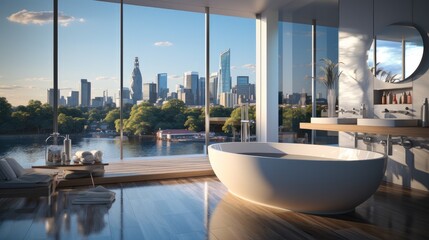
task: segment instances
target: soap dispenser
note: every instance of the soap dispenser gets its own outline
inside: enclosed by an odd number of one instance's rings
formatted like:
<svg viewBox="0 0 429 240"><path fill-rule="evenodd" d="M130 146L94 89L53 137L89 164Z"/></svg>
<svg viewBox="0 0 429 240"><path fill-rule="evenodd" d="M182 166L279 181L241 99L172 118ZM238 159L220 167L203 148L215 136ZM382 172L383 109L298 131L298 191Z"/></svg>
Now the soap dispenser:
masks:
<svg viewBox="0 0 429 240"><path fill-rule="evenodd" d="M425 101L423 105L422 104L421 115L422 127L429 127L429 107L428 98L425 98Z"/></svg>

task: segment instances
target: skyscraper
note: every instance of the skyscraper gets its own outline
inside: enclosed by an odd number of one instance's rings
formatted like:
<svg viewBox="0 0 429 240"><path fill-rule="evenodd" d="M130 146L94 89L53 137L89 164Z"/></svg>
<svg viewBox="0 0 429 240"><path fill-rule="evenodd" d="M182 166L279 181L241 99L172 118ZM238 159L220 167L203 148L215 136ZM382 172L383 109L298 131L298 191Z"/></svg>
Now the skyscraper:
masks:
<svg viewBox="0 0 429 240"><path fill-rule="evenodd" d="M199 105L200 94L199 93L199 77L198 72L191 71L189 72L185 72L184 75L184 89L191 89L191 92L193 96L193 103L189 104L192 105Z"/></svg>
<svg viewBox="0 0 429 240"><path fill-rule="evenodd" d="M81 79L81 101L80 105L83 107L90 107L91 99L91 82L87 81L87 79Z"/></svg>
<svg viewBox="0 0 429 240"><path fill-rule="evenodd" d="M55 105L54 104L54 89L52 88L50 89L48 89L47 92L47 103L51 106ZM58 103L59 105L60 95L60 91L58 88Z"/></svg>
<svg viewBox="0 0 429 240"><path fill-rule="evenodd" d="M157 92L156 94L157 87L155 83L144 83L143 86L143 100L148 102L151 103L155 103L157 98Z"/></svg>
<svg viewBox="0 0 429 240"><path fill-rule="evenodd" d="M217 92L218 86L218 74L219 73L215 72L210 75L210 83L209 87L210 93L210 102L214 104L219 104L217 97L218 95L218 90Z"/></svg>
<svg viewBox="0 0 429 240"><path fill-rule="evenodd" d="M239 98L243 100L243 102L251 102L254 100L255 90L255 85L253 84L249 84L249 77L247 76L237 76L237 84L235 88L235 92Z"/></svg>
<svg viewBox="0 0 429 240"><path fill-rule="evenodd" d="M221 93L230 93L231 91L232 85L230 67L230 49L229 49L224 52L221 53L220 58L220 66L218 77L218 91L217 95L218 103L220 98Z"/></svg>
<svg viewBox="0 0 429 240"><path fill-rule="evenodd" d="M163 99L165 100L167 96L168 91L167 84L167 73L161 73L157 74L157 91L158 97Z"/></svg>
<svg viewBox="0 0 429 240"><path fill-rule="evenodd" d="M136 102L143 99L142 92L142 78L141 73L139 68L139 64L138 57L135 57L134 68L132 73L131 86L131 98L134 104L138 103Z"/></svg>
<svg viewBox="0 0 429 240"><path fill-rule="evenodd" d="M245 85L249 84L249 77L247 76L237 76L237 85Z"/></svg>
<svg viewBox="0 0 429 240"><path fill-rule="evenodd" d="M125 106L127 104L133 104L132 99L130 97L130 89L126 87L124 87L122 92L123 96L123 105ZM120 99L121 91L119 88L118 91L115 101L116 107L119 107L120 105Z"/></svg>
<svg viewBox="0 0 429 240"><path fill-rule="evenodd" d="M67 106L72 107L77 107L79 104L79 92L77 91L71 91L69 95L68 97L67 95Z"/></svg>
<svg viewBox="0 0 429 240"><path fill-rule="evenodd" d="M199 105L204 105L205 103L205 77L200 77L199 80L199 100L198 98Z"/></svg>

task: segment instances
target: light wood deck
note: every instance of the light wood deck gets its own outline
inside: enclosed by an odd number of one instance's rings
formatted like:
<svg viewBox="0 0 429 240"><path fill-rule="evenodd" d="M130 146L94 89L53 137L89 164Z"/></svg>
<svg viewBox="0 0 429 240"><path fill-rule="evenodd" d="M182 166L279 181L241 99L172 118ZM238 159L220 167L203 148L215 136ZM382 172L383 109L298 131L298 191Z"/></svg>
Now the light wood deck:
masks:
<svg viewBox="0 0 429 240"><path fill-rule="evenodd" d="M142 181L167 179L188 177L213 176L214 174L207 156L176 156L178 157L161 158L138 160L126 160L115 162L109 162L109 166L105 166L105 173L103 177L94 177L95 184L101 184L120 183ZM87 185L92 185L90 178L78 178L74 179L60 180L58 187L65 187Z"/></svg>
<svg viewBox="0 0 429 240"><path fill-rule="evenodd" d="M360 205L352 212L340 215L322 216L294 212L261 206L239 198L228 192L225 186L214 177L199 177L103 185L103 186L116 193L116 200L110 205L73 205L73 200L79 192L91 187L81 187L70 189L59 189L57 194L53 196L53 206L48 206L46 198L26 198L16 199L0 198L0 239L101 239L105 240L126 239L201 239L221 240L236 239L240 240L255 239L310 239L350 239L354 240L373 239L429 239L429 193L417 190L408 190L396 185L383 183L372 197Z"/></svg>

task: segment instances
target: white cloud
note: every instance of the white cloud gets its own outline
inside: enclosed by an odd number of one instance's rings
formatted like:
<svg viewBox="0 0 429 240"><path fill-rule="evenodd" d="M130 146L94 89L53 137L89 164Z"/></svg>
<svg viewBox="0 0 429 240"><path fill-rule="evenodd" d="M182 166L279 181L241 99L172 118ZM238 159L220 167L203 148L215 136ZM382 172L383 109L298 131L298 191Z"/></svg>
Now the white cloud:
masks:
<svg viewBox="0 0 429 240"><path fill-rule="evenodd" d="M168 75L168 79L175 80L179 80L183 78L182 76L178 75Z"/></svg>
<svg viewBox="0 0 429 240"><path fill-rule="evenodd" d="M239 68L236 66L231 66L230 68L231 70L235 70Z"/></svg>
<svg viewBox="0 0 429 240"><path fill-rule="evenodd" d="M8 17L7 18L9 21L21 24L28 25L28 24L43 25L50 23L53 21L53 12L51 11L37 11L39 12L29 11L25 9L24 9L20 11L12 14ZM59 12L58 16L58 20L60 25L66 27L71 23L74 22L78 22L82 23L86 21L82 18L76 18L72 16L65 15L64 13L60 12Z"/></svg>
<svg viewBox="0 0 429 240"><path fill-rule="evenodd" d="M98 76L94 79L97 81L115 81L118 79L115 77L102 76Z"/></svg>
<svg viewBox="0 0 429 240"><path fill-rule="evenodd" d="M35 89L35 87L31 86L27 86L11 85L0 85L0 90L9 90L24 89L24 88L27 89Z"/></svg>
<svg viewBox="0 0 429 240"><path fill-rule="evenodd" d="M52 80L45 77L28 77L30 78L25 78L24 81L28 81L31 82L35 81L48 82L52 82Z"/></svg>
<svg viewBox="0 0 429 240"><path fill-rule="evenodd" d="M154 46L161 47L169 47L173 45L174 44L168 41L159 41L161 42L156 42L155 41Z"/></svg>
<svg viewBox="0 0 429 240"><path fill-rule="evenodd" d="M242 67L246 69L255 70L256 69L256 65L254 64L246 64L242 66Z"/></svg>

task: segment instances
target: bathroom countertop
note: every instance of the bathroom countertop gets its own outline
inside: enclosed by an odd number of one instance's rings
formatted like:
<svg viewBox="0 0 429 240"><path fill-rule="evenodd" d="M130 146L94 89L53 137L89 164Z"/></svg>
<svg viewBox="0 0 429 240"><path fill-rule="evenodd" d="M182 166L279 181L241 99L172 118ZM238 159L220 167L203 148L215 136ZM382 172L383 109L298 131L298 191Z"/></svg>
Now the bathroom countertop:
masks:
<svg viewBox="0 0 429 240"><path fill-rule="evenodd" d="M429 128L415 127L392 127L370 126L351 125L345 124L326 124L304 123L300 123L300 128L303 129L330 131L356 132L386 135L399 136L418 137L429 138Z"/></svg>

